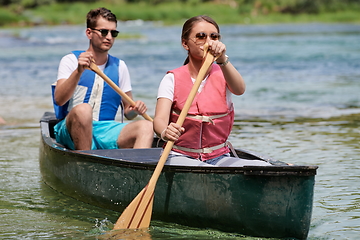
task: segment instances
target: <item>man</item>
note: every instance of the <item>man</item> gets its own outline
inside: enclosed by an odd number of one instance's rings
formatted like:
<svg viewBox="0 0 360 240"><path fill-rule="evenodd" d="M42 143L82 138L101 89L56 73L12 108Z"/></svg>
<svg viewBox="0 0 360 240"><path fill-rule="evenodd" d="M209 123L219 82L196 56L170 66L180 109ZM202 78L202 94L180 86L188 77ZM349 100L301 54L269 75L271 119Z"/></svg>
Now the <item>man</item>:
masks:
<svg viewBox="0 0 360 240"><path fill-rule="evenodd" d="M68 148L78 150L124 148L150 148L153 138L152 122L145 120L135 121L127 124L114 121L118 109L122 101L120 96L96 74L87 68L93 60L99 68L132 99L130 76L125 62L108 54L118 33L116 16L109 10L104 8L99 8L90 11L87 15L87 24L86 35L89 40L89 48L85 51L75 51L63 57L59 66L57 82L53 92L54 107L57 117L61 119L66 117L54 127L56 140ZM148 107L141 101L136 101L133 107L124 101L123 113L128 120L133 119L139 114L144 114Z"/></svg>

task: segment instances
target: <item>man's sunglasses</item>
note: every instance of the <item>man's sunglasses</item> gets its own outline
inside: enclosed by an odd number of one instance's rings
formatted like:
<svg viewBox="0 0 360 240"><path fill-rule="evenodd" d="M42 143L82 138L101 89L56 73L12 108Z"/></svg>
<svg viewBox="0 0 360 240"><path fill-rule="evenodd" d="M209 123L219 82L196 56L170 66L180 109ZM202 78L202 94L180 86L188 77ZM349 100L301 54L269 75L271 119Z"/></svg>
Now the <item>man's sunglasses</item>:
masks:
<svg viewBox="0 0 360 240"><path fill-rule="evenodd" d="M203 32L200 32L195 35L195 40L192 40L197 44L203 44L205 43L208 36L207 34ZM211 33L209 37L210 37L210 39L215 41L220 39L221 37L219 33L214 33L216 32L212 33Z"/></svg>
<svg viewBox="0 0 360 240"><path fill-rule="evenodd" d="M106 37L108 34L110 30L110 32L112 37L114 38L118 36L119 32L120 31L115 30L101 29L97 29L91 28L91 30L99 31L100 32L102 37Z"/></svg>

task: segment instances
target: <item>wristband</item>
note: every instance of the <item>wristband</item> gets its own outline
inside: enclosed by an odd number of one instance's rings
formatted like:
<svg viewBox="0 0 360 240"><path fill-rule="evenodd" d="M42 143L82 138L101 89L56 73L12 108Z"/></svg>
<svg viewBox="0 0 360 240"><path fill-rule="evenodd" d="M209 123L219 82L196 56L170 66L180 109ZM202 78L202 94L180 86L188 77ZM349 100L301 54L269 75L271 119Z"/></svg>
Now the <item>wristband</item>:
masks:
<svg viewBox="0 0 360 240"><path fill-rule="evenodd" d="M166 130L168 128L166 128L161 132L160 137L163 141L167 142L168 141L164 139L163 134Z"/></svg>
<svg viewBox="0 0 360 240"><path fill-rule="evenodd" d="M220 66L226 66L227 65L229 61L229 57L226 55L225 54L226 58L225 62L221 63L217 63L219 62L216 63Z"/></svg>

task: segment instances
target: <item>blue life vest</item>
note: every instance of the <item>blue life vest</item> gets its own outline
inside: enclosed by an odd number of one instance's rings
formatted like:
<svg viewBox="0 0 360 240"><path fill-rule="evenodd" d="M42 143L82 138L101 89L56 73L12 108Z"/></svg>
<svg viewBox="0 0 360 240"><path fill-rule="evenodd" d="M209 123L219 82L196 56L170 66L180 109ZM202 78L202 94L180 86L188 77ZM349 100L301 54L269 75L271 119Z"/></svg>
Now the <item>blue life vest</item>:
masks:
<svg viewBox="0 0 360 240"><path fill-rule="evenodd" d="M100 109L99 118L100 121L107 120L114 120L119 106L121 103L121 96L114 90L104 80L104 84ZM119 65L120 61L118 58L108 55L108 60L104 70L105 75L106 75L117 85L119 85ZM87 88L86 95L83 101L85 103L89 102L92 90L95 80L95 72L90 70L86 69L81 76L78 84ZM66 117L68 113L69 101L62 106L58 106L55 101L54 96L55 89L56 85L52 85L52 91L53 103L56 116L58 119L62 119ZM73 51L72 53L78 58L80 54L85 51Z"/></svg>

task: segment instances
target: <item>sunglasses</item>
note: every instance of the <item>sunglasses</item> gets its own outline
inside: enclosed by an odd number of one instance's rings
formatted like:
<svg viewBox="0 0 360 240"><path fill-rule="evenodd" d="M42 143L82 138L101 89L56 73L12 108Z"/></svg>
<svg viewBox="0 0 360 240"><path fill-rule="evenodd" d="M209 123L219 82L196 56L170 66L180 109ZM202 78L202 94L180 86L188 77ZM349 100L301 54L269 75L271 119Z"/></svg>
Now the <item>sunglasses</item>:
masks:
<svg viewBox="0 0 360 240"><path fill-rule="evenodd" d="M115 30L101 29L97 29L91 28L91 30L99 31L100 32L102 37L106 37L108 34L110 30L110 32L112 37L114 38L118 36L119 32L120 31Z"/></svg>
<svg viewBox="0 0 360 240"><path fill-rule="evenodd" d="M195 35L195 40L192 40L197 44L203 44L205 43L208 36L207 34L203 32L200 32ZM209 35L210 39L215 41L220 39L221 37L219 33L216 33L214 32Z"/></svg>

